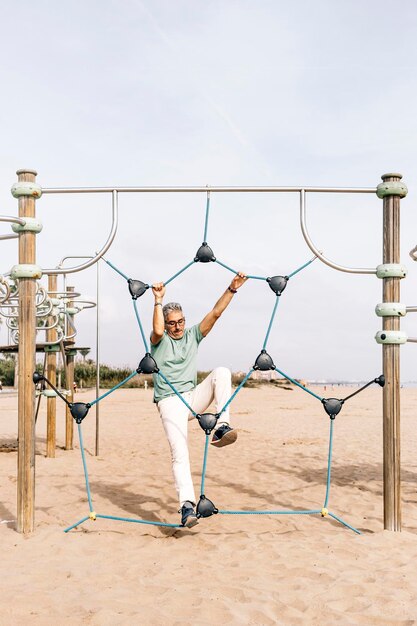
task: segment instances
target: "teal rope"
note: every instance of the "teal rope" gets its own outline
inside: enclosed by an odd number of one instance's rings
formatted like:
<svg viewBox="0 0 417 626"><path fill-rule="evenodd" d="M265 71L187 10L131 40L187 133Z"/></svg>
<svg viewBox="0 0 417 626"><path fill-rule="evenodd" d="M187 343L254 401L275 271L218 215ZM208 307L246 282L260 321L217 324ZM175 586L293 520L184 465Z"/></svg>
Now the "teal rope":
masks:
<svg viewBox="0 0 417 626"><path fill-rule="evenodd" d="M168 380L160 370L158 373L169 386L177 396L186 406L193 415L195 418L197 414L195 412L186 401L182 396L176 389Z"/></svg>
<svg viewBox="0 0 417 626"><path fill-rule="evenodd" d="M214 261L226 269L230 271L235 274L238 274L238 271L230 267L217 259ZM249 279L262 280L266 280L266 278L264 277L253 275L247 275L248 280Z"/></svg>
<svg viewBox="0 0 417 626"><path fill-rule="evenodd" d="M137 375L137 371L136 370L133 372L127 377L122 381L116 385L111 389L93 401L89 403L91 407L92 406L119 388L127 382L136 375Z"/></svg>
<svg viewBox="0 0 417 626"><path fill-rule="evenodd" d="M334 420L330 420L330 427L329 442L328 457L327 472L326 493L325 497L324 508L327 508L329 497L330 490L331 474L332 449L333 441L333 432Z"/></svg>
<svg viewBox="0 0 417 626"><path fill-rule="evenodd" d="M210 435L206 434L205 445L203 461L202 475L201 482L201 491L200 493L202 497L204 494L205 475L206 471L207 463L208 452L209 436Z"/></svg>
<svg viewBox="0 0 417 626"><path fill-rule="evenodd" d="M312 262L316 260L317 257L313 257L313 258L294 271L288 275L288 278L290 278L295 275L302 270L312 263Z"/></svg>
<svg viewBox="0 0 417 626"><path fill-rule="evenodd" d="M274 369L288 380L297 386L301 389L310 394L319 400L322 401L323 398L322 398L307 388L303 386L295 380L280 370L276 367Z"/></svg>
<svg viewBox="0 0 417 626"><path fill-rule="evenodd" d="M228 401L226 403L219 413L219 416L224 412L229 405L240 390L249 378L254 370L252 368L239 385Z"/></svg>
<svg viewBox="0 0 417 626"><path fill-rule="evenodd" d="M89 506L90 512L93 512L93 508L91 494L90 490L88 473L84 449L82 433L81 424L78 424L78 430L80 447L84 472L86 487Z"/></svg>
<svg viewBox="0 0 417 626"><path fill-rule="evenodd" d="M271 317L266 335L263 345L263 350L267 349L266 348L272 326L275 316L279 302L280 296L279 297L277 294L275 303Z"/></svg>
<svg viewBox="0 0 417 626"><path fill-rule="evenodd" d="M208 191L207 196L206 207L205 222L204 233L203 242L207 242L207 238L208 222L210 206L210 194Z"/></svg>
<svg viewBox="0 0 417 626"><path fill-rule="evenodd" d="M145 347L145 350L148 354L149 350L149 349L147 341L145 336L137 307L137 301L133 299L132 300L134 307L136 318L138 322L143 342Z"/></svg>
<svg viewBox="0 0 417 626"><path fill-rule="evenodd" d="M228 266L222 262L217 259L214 261L221 266L235 274L239 273L238 272L232 268Z"/></svg>
<svg viewBox="0 0 417 626"><path fill-rule="evenodd" d="M166 281L164 282L164 286L168 285L171 282L182 273L192 265L196 262L193 260L184 267L170 278Z"/></svg>
<svg viewBox="0 0 417 626"><path fill-rule="evenodd" d="M83 517L82 519L68 527L64 529L64 532L67 533L74 528L80 525L86 521L86 520L90 519L89 516L85 516L87 517Z"/></svg>
<svg viewBox="0 0 417 626"><path fill-rule="evenodd" d="M357 534L362 534L359 530L349 524L342 519L332 513L329 512L328 515L343 525L350 529Z"/></svg>
<svg viewBox="0 0 417 626"><path fill-rule="evenodd" d="M253 515L257 514L262 515L278 515L301 514L305 515L310 514L317 514L321 513L321 510L267 510L263 511L259 510L254 511L232 510L219 510L218 512L219 514L238 515Z"/></svg>
<svg viewBox="0 0 417 626"><path fill-rule="evenodd" d="M114 516L109 515L97 514L96 517L98 518L115 520L120 521L124 521L134 523L144 524L164 527L175 528L182 528L181 524L173 524L154 521L151 521L139 519L129 518Z"/></svg>
<svg viewBox="0 0 417 626"><path fill-rule="evenodd" d="M127 276L120 270L109 261L103 257L101 257L108 265L120 275L128 281L129 279L129 277Z"/></svg>

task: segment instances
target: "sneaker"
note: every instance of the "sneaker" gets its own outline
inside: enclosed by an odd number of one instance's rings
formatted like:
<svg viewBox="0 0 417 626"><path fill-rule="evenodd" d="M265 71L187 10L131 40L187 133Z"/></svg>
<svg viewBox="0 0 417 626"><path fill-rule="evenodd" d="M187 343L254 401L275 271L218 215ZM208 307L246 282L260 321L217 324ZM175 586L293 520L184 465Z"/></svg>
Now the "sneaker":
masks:
<svg viewBox="0 0 417 626"><path fill-rule="evenodd" d="M198 524L198 519L194 509L194 505L189 501L185 501L179 512L181 513L181 525L184 527L191 528L197 524Z"/></svg>
<svg viewBox="0 0 417 626"><path fill-rule="evenodd" d="M217 447L221 447L232 444L236 441L237 437L237 431L232 429L228 424L222 424L214 433L212 439L211 444Z"/></svg>

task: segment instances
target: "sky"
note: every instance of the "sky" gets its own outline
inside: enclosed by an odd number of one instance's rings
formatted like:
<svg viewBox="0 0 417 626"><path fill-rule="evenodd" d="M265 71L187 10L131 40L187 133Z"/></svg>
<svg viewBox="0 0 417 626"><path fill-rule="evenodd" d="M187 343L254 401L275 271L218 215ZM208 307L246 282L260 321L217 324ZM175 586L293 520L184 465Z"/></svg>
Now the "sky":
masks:
<svg viewBox="0 0 417 626"><path fill-rule="evenodd" d="M1 215L17 215L17 203L9 193L19 168L35 168L42 187L147 186L295 186L376 187L385 172L400 172L410 192L401 207L402 262L409 268L401 287L401 301L408 306L417 305L417 265L407 254L417 243L417 115L417 6L413 0L294 1L266 0L177 0L37 2L2 2L0 191ZM373 310L382 298L382 283L374 276L339 273L317 260L291 279L281 298L267 346L276 365L291 376L311 380L369 380L381 374L381 350L373 336L383 326ZM300 233L297 195L286 194L212 194L207 239L217 258L231 267L254 275L269 276L291 273L312 257ZM126 275L149 283L166 280L192 260L203 240L206 194L121 194L118 234L106 257ZM308 224L312 240L325 255L343 266L373 268L382 262L382 202L373 195L311 194L308 198ZM37 263L44 268L54 267L66 255L91 255L104 244L111 226L111 199L109 195L44 195L36 204L44 229L37 239ZM220 365L247 372L262 348L276 297L264 281L250 280L240 291L199 350L199 369L207 370ZM145 352L125 280L103 262L100 266L100 362L135 368ZM215 263L194 265L168 286L166 299L182 303L189 326L201 321L230 282L232 274ZM77 316L77 345L95 349L95 310L85 310ZM86 298L96 298L95 268L68 276L67 281ZM402 347L402 381L416 380L417 346L411 342ZM17 261L17 241L0 242L0 273L6 273ZM137 303L146 336L150 334L153 300L149 290ZM408 336L417 337L417 317L410 313L401 323ZM8 343L3 327L0 343ZM0 233L10 232L5 223Z"/></svg>

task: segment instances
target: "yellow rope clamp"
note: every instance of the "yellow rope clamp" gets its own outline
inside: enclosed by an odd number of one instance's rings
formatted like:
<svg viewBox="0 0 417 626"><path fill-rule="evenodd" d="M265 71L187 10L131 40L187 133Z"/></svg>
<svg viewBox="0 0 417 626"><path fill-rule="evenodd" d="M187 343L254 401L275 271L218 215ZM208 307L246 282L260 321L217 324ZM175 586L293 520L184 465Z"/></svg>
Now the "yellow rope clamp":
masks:
<svg viewBox="0 0 417 626"><path fill-rule="evenodd" d="M92 510L89 514L89 516L90 520L95 521L96 521L97 517L96 518L96 513L93 511Z"/></svg>
<svg viewBox="0 0 417 626"><path fill-rule="evenodd" d="M328 514L328 509L326 508L322 508L321 511L321 515L322 517L326 517Z"/></svg>

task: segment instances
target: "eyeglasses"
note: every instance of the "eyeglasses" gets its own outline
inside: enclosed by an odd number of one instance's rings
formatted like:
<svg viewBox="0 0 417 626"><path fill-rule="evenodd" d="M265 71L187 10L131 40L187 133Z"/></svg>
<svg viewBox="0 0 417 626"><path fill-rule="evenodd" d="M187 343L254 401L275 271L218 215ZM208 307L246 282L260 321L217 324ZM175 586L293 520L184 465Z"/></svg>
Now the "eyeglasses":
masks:
<svg viewBox="0 0 417 626"><path fill-rule="evenodd" d="M170 321L166 322L166 325L170 327L179 326L183 326L185 322L185 318L181 318L181 319L174 321Z"/></svg>

